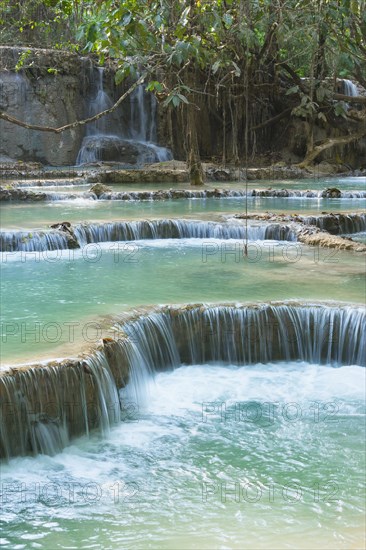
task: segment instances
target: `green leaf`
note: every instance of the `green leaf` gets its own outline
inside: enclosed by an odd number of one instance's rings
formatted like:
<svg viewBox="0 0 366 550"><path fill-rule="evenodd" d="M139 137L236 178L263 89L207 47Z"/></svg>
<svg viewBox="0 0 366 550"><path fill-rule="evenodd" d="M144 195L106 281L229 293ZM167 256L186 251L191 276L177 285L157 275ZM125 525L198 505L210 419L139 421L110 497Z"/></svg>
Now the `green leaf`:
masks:
<svg viewBox="0 0 366 550"><path fill-rule="evenodd" d="M115 76L115 81L117 85L119 84L129 76L131 71L129 66L122 66L116 71Z"/></svg>
<svg viewBox="0 0 366 550"><path fill-rule="evenodd" d="M241 71L237 64L233 61L232 60L232 65L233 65L235 70L234 72L235 76L239 77L241 75Z"/></svg>
<svg viewBox="0 0 366 550"><path fill-rule="evenodd" d="M342 101L338 102L337 102L334 107L334 111L336 116L341 116L344 118L346 118L347 109L346 104Z"/></svg>
<svg viewBox="0 0 366 550"><path fill-rule="evenodd" d="M154 92L155 91L159 93L163 92L164 89L161 83L157 81L150 81L146 87L146 91Z"/></svg>
<svg viewBox="0 0 366 550"><path fill-rule="evenodd" d="M91 23L88 28L86 34L87 41L92 43L96 41L97 37L97 27L95 23Z"/></svg>
<svg viewBox="0 0 366 550"><path fill-rule="evenodd" d="M178 97L180 101L186 104L189 104L189 102L187 98L183 95L179 93L178 94L177 92L176 97Z"/></svg>
<svg viewBox="0 0 366 550"><path fill-rule="evenodd" d="M294 86L288 89L285 95L289 95L294 94L299 92L299 86L297 85Z"/></svg>
<svg viewBox="0 0 366 550"><path fill-rule="evenodd" d="M218 60L213 64L212 69L213 74L217 74L216 73L220 67L221 66L221 62L222 61Z"/></svg>
<svg viewBox="0 0 366 550"><path fill-rule="evenodd" d="M233 22L233 18L232 18L231 14L227 13L225 13L223 17L224 25L225 23L226 28L230 28Z"/></svg>
<svg viewBox="0 0 366 550"><path fill-rule="evenodd" d="M319 102L322 102L324 99L326 95L326 91L325 88L321 87L320 87L316 89L316 97Z"/></svg>

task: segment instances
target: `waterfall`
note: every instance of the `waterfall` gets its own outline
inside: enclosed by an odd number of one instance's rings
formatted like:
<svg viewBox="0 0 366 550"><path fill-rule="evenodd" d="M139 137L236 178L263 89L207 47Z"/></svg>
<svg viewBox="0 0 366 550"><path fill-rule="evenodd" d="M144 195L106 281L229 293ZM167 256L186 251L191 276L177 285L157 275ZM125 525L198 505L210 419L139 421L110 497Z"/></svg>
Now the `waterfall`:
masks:
<svg viewBox="0 0 366 550"><path fill-rule="evenodd" d="M260 197L285 198L325 198L325 191L309 190L304 191L276 190L249 190L248 192L244 189L216 189L203 189L199 190L181 189L174 189L154 191L133 191L107 192L101 195L99 199L106 200L124 200L128 201L151 200L184 199L182 198L195 199L219 198L220 199L229 198ZM357 199L366 198L366 191L342 191L337 199L349 198Z"/></svg>
<svg viewBox="0 0 366 550"><path fill-rule="evenodd" d="M130 103L131 107L130 114L131 120L130 125L130 129L131 137L137 141L147 141L150 134L149 132L147 111L145 105L145 94L143 85L139 85L135 89L130 96Z"/></svg>
<svg viewBox="0 0 366 550"><path fill-rule="evenodd" d="M99 420L99 426L102 433L104 434L108 432L111 425L116 424L120 419L120 409L119 396L115 382L104 353L99 350L95 355L86 359L86 364L93 376L95 385L97 399L96 401L97 405L96 414Z"/></svg>
<svg viewBox="0 0 366 550"><path fill-rule="evenodd" d="M0 232L0 252L32 251L59 250L84 246L91 243L161 239L188 239L193 238L206 239L210 238L223 239L274 240L289 241L296 241L296 233L287 225L274 223L249 226L247 228L242 224L234 224L188 220L162 219L164 220L148 220L125 222L115 222L95 224L89 223L77 224L71 228L69 233L60 230L38 231L27 232L23 231L8 231Z"/></svg>
<svg viewBox="0 0 366 550"><path fill-rule="evenodd" d="M7 252L22 251L31 252L35 251L58 250L69 248L69 237L65 232L53 230L55 231L13 231L15 232L8 231L0 232L0 252Z"/></svg>
<svg viewBox="0 0 366 550"><path fill-rule="evenodd" d="M157 140L157 129L156 125L157 109L157 100L155 96L156 95L150 94L150 109L151 117L148 140L149 141L153 143Z"/></svg>
<svg viewBox="0 0 366 550"><path fill-rule="evenodd" d="M256 241L260 240L297 241L296 227L290 224L259 221L246 227L243 223L221 223L210 221L204 221L180 219L165 219L161 220L143 220L123 222L95 223L82 223L73 225L68 233L57 229L45 231L0 231L0 252L32 251L61 250L72 248L79 248L91 243L163 239L232 239ZM290 220L307 225L314 225L322 230L336 235L360 233L366 230L366 214L331 214L318 216L297 216Z"/></svg>
<svg viewBox="0 0 366 550"><path fill-rule="evenodd" d="M182 189L173 189L153 191L114 191L103 193L98 198L102 200L140 201L150 201L188 199L205 199L214 198L218 199L254 197L291 198L329 198L326 191L255 190L233 189L215 189L198 190ZM87 136L84 140L83 158L95 159L101 157L108 157L112 149L128 157L129 163L136 165L142 162L153 162L167 160L167 150L152 143L133 142L112 136ZM52 200L66 200L84 198L93 200L97 198L94 193L86 192L82 193L78 192L72 193L44 191L36 192L25 188L21 185L10 189L0 186L0 201L21 200L47 201ZM336 199L366 199L366 191L341 191Z"/></svg>
<svg viewBox="0 0 366 550"><path fill-rule="evenodd" d="M266 240L287 241L297 241L297 231L299 227L299 222L306 225L313 225L324 231L334 235L352 235L366 231L366 214L330 214L318 216L297 216L289 221L297 222L297 226L284 223L260 222L246 226L242 223L221 223L210 221L203 221L179 219L143 220L124 222L94 223L83 223L72 226L67 233L59 229L44 231L0 231L0 252L34 251L59 250L74 248L79 248L91 243L163 239L230 239L258 241Z"/></svg>
<svg viewBox="0 0 366 550"><path fill-rule="evenodd" d="M227 306L186 308L176 311L173 307L154 315L141 316L129 326L116 324L117 328L133 334L135 343L153 370L176 366L182 363L193 364L212 362L224 362L238 364L265 363L271 361L287 361L296 360L314 363L324 363L338 365L366 365L366 316L364 308L342 307L338 308L319 305L296 306L292 305L269 305L265 304L258 307L237 307Z"/></svg>
<svg viewBox="0 0 366 550"><path fill-rule="evenodd" d="M356 85L350 80L346 79L343 79L343 85L344 95L351 96L349 97L354 97L359 95L358 92Z"/></svg>
<svg viewBox="0 0 366 550"><path fill-rule="evenodd" d="M113 106L113 102L104 89L103 81L104 77L104 69L101 67L97 67L96 94L89 104L89 112L88 114L90 117L110 108ZM87 125L87 135L110 135L110 120L108 120L108 115L107 115Z"/></svg>
<svg viewBox="0 0 366 550"><path fill-rule="evenodd" d="M113 117L114 115L107 115L87 125L87 130L77 157L76 164L78 165L103 161L119 162L127 166L158 162L169 160L173 157L170 151L153 143L156 139L156 98L151 94L146 93L143 85L139 85L130 95L130 101L129 124L128 128L123 127L122 123ZM114 103L104 88L104 67L91 67L91 79L95 87L95 94L89 102L88 111L89 117L112 107Z"/></svg>
<svg viewBox="0 0 366 550"><path fill-rule="evenodd" d="M83 361L72 361L56 366L40 366L36 368L23 368L11 376L1 375L0 380L0 388L2 399L0 428L0 455L6 458L17 455L34 454L57 454L70 442L71 438L83 434L88 434L91 429L97 429L103 434L107 433L110 427L120 421L120 401L115 381L104 353L96 351L96 354L87 358Z"/></svg>
<svg viewBox="0 0 366 550"><path fill-rule="evenodd" d="M246 227L242 224L222 224L215 222L207 222L191 220L171 219L151 221L147 220L130 222L120 222L101 224L79 224L74 227L74 232L81 246L89 243L115 241L126 241L150 239L177 239L192 238L241 239L260 240L283 240L296 241L296 236L289 226L277 224L250 226Z"/></svg>
<svg viewBox="0 0 366 550"><path fill-rule="evenodd" d="M349 234L358 233L366 230L366 214L360 213L362 214L332 214L317 216L299 216L300 221L307 225L314 225L332 234Z"/></svg>
<svg viewBox="0 0 366 550"><path fill-rule="evenodd" d="M3 371L0 377L1 412L0 429L0 456L7 458L12 456L38 453L53 454L58 452L75 437L96 429L103 433L121 420L121 411L134 399L134 407L139 402L146 380L153 372L186 364L225 363L243 365L272 362L301 361L318 364L366 366L366 313L364 307L356 306L317 304L276 304L207 306L201 305L178 307L169 306L156 309L149 313L135 314L131 320L118 320L113 327L114 338L103 339L104 346L85 358Z"/></svg>
<svg viewBox="0 0 366 550"><path fill-rule="evenodd" d="M96 161L100 160L101 150L101 144L104 137L106 141L120 139L111 132L112 122L110 116L106 115L86 126L86 135L83 140L76 162L77 165ZM94 97L89 101L88 108L88 117L91 117L103 111L112 107L113 103L111 99L105 91L103 82L104 76L104 67L98 67L95 69L91 65L90 70L91 81L94 82L96 88ZM94 78L95 71L97 74L97 78Z"/></svg>

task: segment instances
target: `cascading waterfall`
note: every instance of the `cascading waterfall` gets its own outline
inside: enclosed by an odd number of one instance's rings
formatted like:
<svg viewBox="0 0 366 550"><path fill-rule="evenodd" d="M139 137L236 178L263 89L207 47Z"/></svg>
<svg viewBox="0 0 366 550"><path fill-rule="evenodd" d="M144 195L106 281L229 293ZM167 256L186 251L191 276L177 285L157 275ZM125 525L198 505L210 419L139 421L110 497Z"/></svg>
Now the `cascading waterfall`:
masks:
<svg viewBox="0 0 366 550"><path fill-rule="evenodd" d="M124 200L128 201L141 200L155 200L178 199L186 198L193 199L220 198L235 198L256 197L287 198L326 198L326 191L309 190L305 191L295 190L296 191L282 190L249 190L248 192L244 189L206 189L200 190L178 189L169 189L171 190L147 191L131 191L107 192L102 194L99 198L105 200ZM366 198L366 191L342 191L338 197L339 199L348 198L346 199Z"/></svg>
<svg viewBox="0 0 366 550"><path fill-rule="evenodd" d="M90 101L89 108L89 116L93 116L112 107L113 103L111 99L105 91L103 83L104 73L104 69L101 67L97 67L97 77L96 81L97 91L95 98ZM107 115L89 124L87 131L88 135L110 135L108 120L108 115Z"/></svg>
<svg viewBox="0 0 366 550"><path fill-rule="evenodd" d="M121 410L131 398L138 400L147 377L153 372L186 364L224 363L243 365L272 362L303 361L315 364L329 364L335 367L347 365L366 366L366 313L364 307L356 306L317 304L262 304L251 306L207 306L165 307L115 323L113 329L115 338L104 339L104 348L81 360L70 360L61 364L22 368L9 373L5 371L0 378L1 413L0 432L0 451L2 457L40 453L53 454L60 451L72 438L95 429L105 432L121 419ZM129 380L134 390L118 392Z"/></svg>
<svg viewBox="0 0 366 550"><path fill-rule="evenodd" d="M74 193L64 192L51 192L43 189L39 192L21 188L5 189L0 187L0 201L19 200L56 201L83 198L93 200L99 199L104 200L139 201L151 201L185 199L202 199L215 198L220 199L231 198L260 197L282 198L329 198L326 191L255 190L233 189L209 189L201 190L175 189L152 191L114 191L102 193L99 197L91 192ZM160 156L159 147L153 144L144 144L136 142L137 146L131 150L131 155L135 158L143 158L147 162L168 160ZM345 199L366 199L366 191L342 191L336 198L340 200ZM131 143L117 138L119 143Z"/></svg>
<svg viewBox="0 0 366 550"><path fill-rule="evenodd" d="M230 306L204 307L195 307L178 310L170 308L158 314L143 316L129 325L116 325L118 329L133 335L135 343L142 354L146 349L149 355L144 356L146 362L152 365L152 371L181 364L196 364L214 361L242 364L263 363L282 360L286 361L297 360L313 363L324 363L338 365L366 365L366 313L364 308L344 307L337 308L320 305L295 306L291 305L265 305L257 307L234 307Z"/></svg>
<svg viewBox="0 0 366 550"><path fill-rule="evenodd" d="M75 226L74 231L80 245L97 242L142 240L147 239L175 239L194 238L239 239L262 240L268 239L292 241L296 240L296 236L289 226L277 224L250 226L247 229L244 225L224 224L191 220L170 219L151 221L119 222L104 224L80 224Z"/></svg>
<svg viewBox="0 0 366 550"><path fill-rule="evenodd" d="M130 115L131 119L130 126L131 137L137 141L147 141L150 135L149 128L148 113L145 104L145 95L144 90L142 84L133 91L130 97L130 106L131 104Z"/></svg>
<svg viewBox="0 0 366 550"><path fill-rule="evenodd" d="M245 239L254 240L298 241L296 227L290 224L275 222L258 222L247 227L243 224L222 223L180 219L165 219L161 220L144 220L124 222L94 223L75 224L68 233L57 229L45 231L0 231L0 252L34 251L59 250L74 248L79 248L92 243L162 239L207 239L211 238L220 239ZM335 214L316 216L297 216L289 221L316 227L331 234L352 236L364 232L366 228L366 214Z"/></svg>
<svg viewBox="0 0 366 550"><path fill-rule="evenodd" d="M67 445L72 437L82 434L88 434L91 429L98 429L103 433L107 433L110 427L120 421L120 402L115 381L108 364L104 352L98 352L82 361L71 361L67 364L55 366L44 366L19 370L12 376L1 376L0 381L1 408L0 455L6 458L17 455L34 454L55 454Z"/></svg>
<svg viewBox="0 0 366 550"><path fill-rule="evenodd" d="M10 252L19 251L34 252L32 251L59 250L69 248L69 237L65 232L53 230L55 231L13 231L15 232L8 231L0 232L0 252Z"/></svg>
<svg viewBox="0 0 366 550"><path fill-rule="evenodd" d="M130 97L130 110L129 117L130 123L128 127L124 127L121 122L114 120L111 115L107 115L87 125L87 131L83 141L76 161L77 165L102 161L116 161L126 165L138 165L169 160L173 157L168 149L156 145L156 98L151 94L146 93L143 85L139 85L132 93ZM95 68L91 67L91 79L96 88L94 97L89 102L88 116L93 116L112 107L113 102L104 89L104 67ZM96 71L98 77L94 77Z"/></svg>
<svg viewBox="0 0 366 550"><path fill-rule="evenodd" d="M322 230L325 230L332 234L349 234L358 233L366 230L366 214L361 213L359 214L333 214L318 216L299 216L300 221L307 225L314 225Z"/></svg>
<svg viewBox="0 0 366 550"><path fill-rule="evenodd" d="M76 165L95 162L99 160L101 144L103 140L118 140L119 138L110 132L111 122L108 115L91 123L86 126L86 134L76 160ZM95 82L96 88L95 96L89 101L88 110L88 117L91 117L103 111L112 107L113 103L109 96L104 90L103 82L104 74L104 69L98 66L96 70L97 76L94 80L94 68L90 67L90 72L91 80Z"/></svg>
<svg viewBox="0 0 366 550"><path fill-rule="evenodd" d="M343 79L343 85L344 95L346 95L352 97L358 96L358 91L356 86L352 81L347 79Z"/></svg>
<svg viewBox="0 0 366 550"><path fill-rule="evenodd" d="M31 251L59 250L84 246L90 243L162 239L186 239L195 238L238 239L265 240L296 241L296 233L287 225L274 223L248 226L248 229L242 224L224 224L191 220L171 219L151 220L124 222L116 222L96 224L77 224L72 227L72 235L58 230L28 232L22 231L6 231L0 233L0 252Z"/></svg>

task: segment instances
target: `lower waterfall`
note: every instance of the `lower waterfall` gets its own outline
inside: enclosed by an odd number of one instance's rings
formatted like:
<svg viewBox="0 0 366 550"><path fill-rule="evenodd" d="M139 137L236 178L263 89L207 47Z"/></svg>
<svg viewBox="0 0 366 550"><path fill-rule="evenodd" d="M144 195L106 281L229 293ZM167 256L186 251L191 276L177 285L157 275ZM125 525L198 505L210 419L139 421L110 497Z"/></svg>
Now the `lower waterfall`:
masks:
<svg viewBox="0 0 366 550"><path fill-rule="evenodd" d="M335 367L351 365L366 366L366 313L364 307L358 306L319 304L287 304L238 305L163 307L144 314L137 314L129 320L118 320L110 331L114 338L105 338L101 347L89 356L46 365L23 367L2 372L0 379L1 413L0 434L0 454L5 458L32 453L55 454L68 444L73 437L88 433L95 428L105 434L112 425L120 422L126 407L139 400L146 380L156 371L178 367L183 364L220 364L245 365L295 361L331 365ZM127 394L118 392L127 385Z"/></svg>
<svg viewBox="0 0 366 550"><path fill-rule="evenodd" d="M244 224L235 224L197 221L193 220L173 219L165 219L161 220L148 220L125 222L115 222L95 224L91 223L77 224L71 227L67 233L59 230L39 231L4 231L0 233L0 252L35 251L58 250L79 247L92 243L126 241L153 239L212 238L221 239L244 239L248 236L248 240L264 240L268 239L292 241L296 241L296 234L288 225L274 223L270 224L251 225L246 228Z"/></svg>

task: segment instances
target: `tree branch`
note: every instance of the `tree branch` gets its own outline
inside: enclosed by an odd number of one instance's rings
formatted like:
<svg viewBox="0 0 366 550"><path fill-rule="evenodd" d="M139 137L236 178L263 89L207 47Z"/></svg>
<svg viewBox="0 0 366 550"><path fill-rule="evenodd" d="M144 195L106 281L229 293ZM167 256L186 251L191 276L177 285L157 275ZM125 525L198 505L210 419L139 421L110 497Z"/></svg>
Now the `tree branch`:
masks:
<svg viewBox="0 0 366 550"><path fill-rule="evenodd" d="M348 103L353 103L366 104L366 96L348 96L343 94L335 93L333 97L334 97L334 99L346 101Z"/></svg>
<svg viewBox="0 0 366 550"><path fill-rule="evenodd" d="M284 68L286 71L291 77L294 82L298 85L301 90L305 93L307 92L306 86L305 86L303 81L302 80L292 68L287 64L282 62L283 63L278 63L279 66Z"/></svg>
<svg viewBox="0 0 366 550"><path fill-rule="evenodd" d="M342 136L335 138L330 138L326 140L320 144L315 146L312 150L307 153L303 161L299 165L300 168L304 168L308 167L310 163L318 157L321 152L334 146L339 145L347 144L358 139L360 139L366 135L366 126L364 126L363 129L353 134Z"/></svg>
<svg viewBox="0 0 366 550"><path fill-rule="evenodd" d="M292 107L286 109L279 114L254 127L250 128L250 132L255 130L260 129L266 126L274 123L283 118L292 111Z"/></svg>

